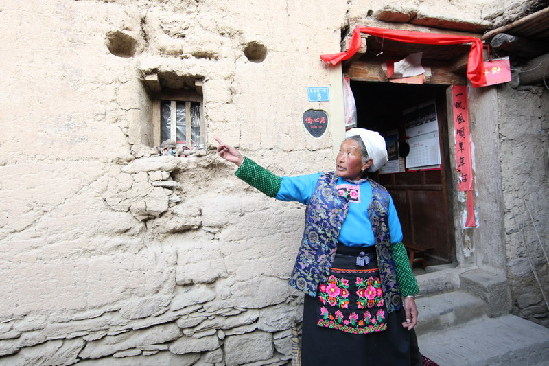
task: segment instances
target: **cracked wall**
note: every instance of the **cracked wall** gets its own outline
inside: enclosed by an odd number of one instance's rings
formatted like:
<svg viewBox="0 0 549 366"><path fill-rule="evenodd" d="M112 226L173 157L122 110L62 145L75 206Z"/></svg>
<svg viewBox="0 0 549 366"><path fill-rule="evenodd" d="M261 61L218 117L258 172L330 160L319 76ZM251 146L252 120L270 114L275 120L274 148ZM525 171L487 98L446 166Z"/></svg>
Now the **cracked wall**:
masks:
<svg viewBox="0 0 549 366"><path fill-rule="evenodd" d="M271 3L260 1L177 1L115 0L107 1L31 0L23 2L0 2L0 43L7 46L2 49L0 164L0 276L7 280L0 282L0 365L224 365L284 365L291 359L292 328L300 319L301 297L286 284L301 235L304 207L270 200L233 177L234 168L216 156L212 138L217 135L278 174L298 174L331 169L334 146L342 134L341 113L338 100L323 105L306 101L306 86L329 86L336 96L341 87L338 70L324 67L317 56L339 51L342 27L358 22L380 25L373 14L386 5L376 2L290 1ZM154 156L150 96L141 80L149 72L186 79L203 78L203 99L208 147L204 155L179 158ZM310 108L327 109L332 125L321 138L312 138L301 124L302 112ZM454 1L447 16L458 22L463 5ZM482 24L484 17L471 10L466 22ZM415 9L428 3L412 1L401 4ZM405 25L423 31L425 26Z"/></svg>
<svg viewBox="0 0 549 366"><path fill-rule="evenodd" d="M0 99L2 111L1 124L7 127L0 137L0 275L11 280L0 284L0 365L55 364L141 365L286 364L291 357L292 327L299 321L301 297L286 285L302 228L302 207L272 202L233 177L234 168L217 157L212 145L212 136L219 136L281 174L325 169L331 160L332 137L329 129L323 139L310 139L299 121L309 103L295 96L304 95L305 86L324 84L329 73L318 60L319 53L338 50L340 17L343 7L325 13L326 5L280 4L278 8L253 1L246 7L228 2L31 1L0 4L2 44L12 44L2 56L4 66ZM150 96L140 79L150 72L182 79L203 78L203 101L209 147L203 155L180 158L154 156ZM312 18L324 24L317 32L306 31ZM297 162L286 167L288 158Z"/></svg>
<svg viewBox="0 0 549 366"><path fill-rule="evenodd" d="M507 273L514 301L512 313L549 327L549 314L546 297L549 290L549 268L547 243L549 235L548 221L549 203L547 199L549 192L549 179L547 169L549 165L549 96L545 87L521 87L515 90L508 86L500 88L498 101L501 150L502 185L504 204L505 241L507 258Z"/></svg>

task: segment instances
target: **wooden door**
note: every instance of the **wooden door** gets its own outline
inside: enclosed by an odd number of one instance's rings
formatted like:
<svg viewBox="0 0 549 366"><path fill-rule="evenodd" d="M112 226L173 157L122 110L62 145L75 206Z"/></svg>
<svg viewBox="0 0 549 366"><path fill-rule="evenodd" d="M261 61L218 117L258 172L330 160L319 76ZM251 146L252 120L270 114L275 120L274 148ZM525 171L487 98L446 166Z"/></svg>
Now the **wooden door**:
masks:
<svg viewBox="0 0 549 366"><path fill-rule="evenodd" d="M443 89L436 94L437 117L439 124L439 143L441 151L441 168L437 170L428 170L388 174L377 174L375 179L388 189L393 198L402 225L405 244L415 248L426 250L427 256L427 265L451 263L454 259L453 216L452 218L446 178L449 174L448 165L447 119L445 94Z"/></svg>

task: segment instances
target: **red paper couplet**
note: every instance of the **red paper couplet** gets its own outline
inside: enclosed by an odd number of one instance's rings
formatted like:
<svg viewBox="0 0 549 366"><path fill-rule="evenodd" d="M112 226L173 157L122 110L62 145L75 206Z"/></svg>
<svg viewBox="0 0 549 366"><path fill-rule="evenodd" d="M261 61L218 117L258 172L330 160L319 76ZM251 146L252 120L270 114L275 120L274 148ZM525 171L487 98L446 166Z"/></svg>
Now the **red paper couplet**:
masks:
<svg viewBox="0 0 549 366"><path fill-rule="evenodd" d="M474 206L474 195L472 190L468 190L470 191L467 191L467 201L466 205L467 211L467 216L466 221L464 226L467 228L476 227L476 220Z"/></svg>
<svg viewBox="0 0 549 366"><path fill-rule="evenodd" d="M468 104L467 91L467 86L454 85L452 88L452 103L454 123L455 147L456 168L458 172L459 181L457 186L458 190L467 192L467 214L466 227L476 227L476 222L474 210L473 176L470 133L469 126Z"/></svg>

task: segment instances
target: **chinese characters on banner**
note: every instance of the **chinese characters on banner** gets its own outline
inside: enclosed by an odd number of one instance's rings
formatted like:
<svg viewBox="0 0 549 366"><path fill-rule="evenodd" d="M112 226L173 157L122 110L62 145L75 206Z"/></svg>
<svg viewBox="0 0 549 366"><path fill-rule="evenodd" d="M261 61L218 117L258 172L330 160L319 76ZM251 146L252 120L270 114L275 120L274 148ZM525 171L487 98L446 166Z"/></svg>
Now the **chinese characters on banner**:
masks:
<svg viewBox="0 0 549 366"><path fill-rule="evenodd" d="M484 71L486 82L483 86L498 84L511 81L511 70L510 66L509 57L501 59L496 59L491 61L487 61L483 63L484 67Z"/></svg>
<svg viewBox="0 0 549 366"><path fill-rule="evenodd" d="M473 181L472 161L471 150L471 144L469 126L468 106L467 95L467 86L454 85L452 88L452 102L454 122L455 148L456 167L459 179L458 186L458 190L463 191L467 193L467 217L465 227L476 227L476 222L474 208Z"/></svg>

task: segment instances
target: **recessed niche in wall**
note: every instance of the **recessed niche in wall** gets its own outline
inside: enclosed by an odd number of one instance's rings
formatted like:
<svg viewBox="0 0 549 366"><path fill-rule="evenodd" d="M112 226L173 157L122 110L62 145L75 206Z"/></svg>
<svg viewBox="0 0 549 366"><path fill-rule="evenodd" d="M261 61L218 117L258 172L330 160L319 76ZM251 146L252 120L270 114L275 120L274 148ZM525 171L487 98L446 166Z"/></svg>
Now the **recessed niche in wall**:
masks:
<svg viewBox="0 0 549 366"><path fill-rule="evenodd" d="M111 54L121 57L129 58L134 56L136 49L137 42L134 38L127 34L120 31L108 32L106 38L106 43L109 50Z"/></svg>
<svg viewBox="0 0 549 366"><path fill-rule="evenodd" d="M266 58L267 52L267 48L263 45L257 42L254 41L247 44L244 50L244 53L248 60L252 62L262 62Z"/></svg>

